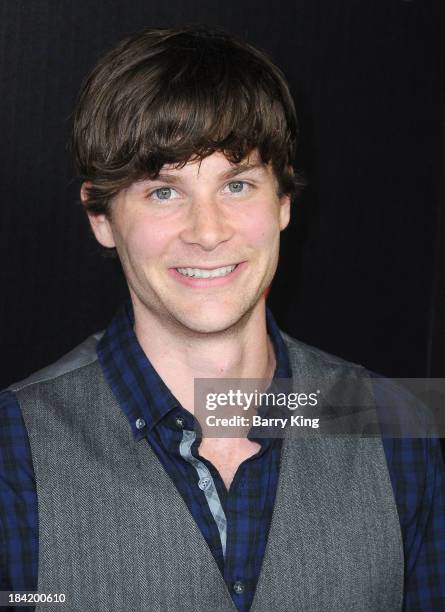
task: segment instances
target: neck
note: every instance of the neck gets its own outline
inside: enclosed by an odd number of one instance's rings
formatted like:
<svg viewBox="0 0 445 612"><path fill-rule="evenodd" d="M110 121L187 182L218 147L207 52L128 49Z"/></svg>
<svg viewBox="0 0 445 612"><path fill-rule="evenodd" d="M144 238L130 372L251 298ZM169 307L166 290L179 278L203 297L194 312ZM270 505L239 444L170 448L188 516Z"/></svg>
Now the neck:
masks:
<svg viewBox="0 0 445 612"><path fill-rule="evenodd" d="M275 369L275 357L272 343L267 334L265 304L264 298L232 328L220 332L208 334L194 334L187 330L182 333L178 326L174 326L168 321L160 319L133 301L135 320L135 333L144 352L160 376L184 407L193 412L193 392L194 378L259 378L271 380Z"/></svg>

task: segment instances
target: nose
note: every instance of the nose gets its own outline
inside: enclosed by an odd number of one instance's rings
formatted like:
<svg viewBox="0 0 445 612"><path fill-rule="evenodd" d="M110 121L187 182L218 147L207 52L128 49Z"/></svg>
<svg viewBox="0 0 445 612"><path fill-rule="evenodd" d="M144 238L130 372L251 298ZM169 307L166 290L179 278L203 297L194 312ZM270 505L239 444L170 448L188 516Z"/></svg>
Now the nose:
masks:
<svg viewBox="0 0 445 612"><path fill-rule="evenodd" d="M185 226L180 235L182 240L189 244L195 244L201 246L204 250L209 251L213 250L221 243L229 240L233 233L233 230L227 218L227 214L219 207L215 199L211 197L207 196L199 196L194 198L189 208L188 215Z"/></svg>

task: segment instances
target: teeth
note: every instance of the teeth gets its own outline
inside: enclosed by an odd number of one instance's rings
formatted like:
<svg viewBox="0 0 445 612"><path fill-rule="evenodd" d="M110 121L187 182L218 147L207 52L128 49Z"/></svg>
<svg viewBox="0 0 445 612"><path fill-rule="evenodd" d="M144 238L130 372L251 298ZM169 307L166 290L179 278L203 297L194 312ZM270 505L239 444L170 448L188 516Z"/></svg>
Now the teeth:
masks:
<svg viewBox="0 0 445 612"><path fill-rule="evenodd" d="M185 276L189 277L200 278L214 278L224 276L230 273L235 269L236 265L231 265L233 266L228 266L219 268L212 270L206 270L195 268L176 268L178 272Z"/></svg>

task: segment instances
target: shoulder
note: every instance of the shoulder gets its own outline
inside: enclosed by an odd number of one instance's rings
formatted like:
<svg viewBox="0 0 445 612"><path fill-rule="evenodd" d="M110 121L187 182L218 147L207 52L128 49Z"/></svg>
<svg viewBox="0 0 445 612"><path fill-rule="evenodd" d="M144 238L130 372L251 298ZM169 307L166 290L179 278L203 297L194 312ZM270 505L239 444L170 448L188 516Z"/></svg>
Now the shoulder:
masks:
<svg viewBox="0 0 445 612"><path fill-rule="evenodd" d="M331 354L302 342L281 331L282 336L287 346L293 372L316 372L319 379L334 382L356 380L363 382L368 386L382 422L388 422L392 420L414 427L433 423L432 410L425 404L422 383L426 383L424 379L392 379L372 371L361 365Z"/></svg>
<svg viewBox="0 0 445 612"><path fill-rule="evenodd" d="M19 393L23 390L38 384L54 380L81 369L88 365L92 364L98 360L96 347L104 332L100 331L95 333L90 336L80 344L52 364L32 374L26 378L11 385L4 392L10 395Z"/></svg>
<svg viewBox="0 0 445 612"><path fill-rule="evenodd" d="M23 465L29 463L29 445L26 427L23 416L23 397L22 393L31 390L31 399L35 398L35 392L39 387L39 383L43 383L57 379L97 361L96 346L104 332L97 332L89 337L75 348L52 364L32 374L22 381L17 382L0 392L0 430L1 434L0 455L0 465L12 467L19 464ZM21 471L27 474L27 469Z"/></svg>
<svg viewBox="0 0 445 612"><path fill-rule="evenodd" d="M437 453L440 448L438 427L441 407L425 390L426 379L392 379L374 372L359 364L347 361L341 358L304 343L281 332L288 349L292 372L296 385L316 387L322 389L328 403L337 412L336 408L350 406L364 410L370 423L369 435L377 432L382 439L387 462L394 479L400 480L400 469L406 474L413 467L424 474L430 469L427 459L430 452Z"/></svg>
<svg viewBox="0 0 445 612"><path fill-rule="evenodd" d="M359 364L348 361L338 356L329 353L294 338L280 330L280 333L287 347L291 367L294 374L322 377L343 376L362 376L366 375L366 369Z"/></svg>

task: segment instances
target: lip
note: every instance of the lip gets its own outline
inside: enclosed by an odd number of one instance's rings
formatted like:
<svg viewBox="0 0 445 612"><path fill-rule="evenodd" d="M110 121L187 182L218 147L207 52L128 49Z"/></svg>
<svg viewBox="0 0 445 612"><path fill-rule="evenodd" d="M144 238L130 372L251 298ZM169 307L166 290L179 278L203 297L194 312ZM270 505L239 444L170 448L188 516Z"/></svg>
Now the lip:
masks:
<svg viewBox="0 0 445 612"><path fill-rule="evenodd" d="M244 261L237 264L235 269L226 276L213 278L197 278L187 277L177 272L176 268L169 268L168 273L182 285L193 288L207 288L222 287L229 284L237 278L237 277L247 265L247 261ZM226 264L226 266L214 266L210 268L199 266L199 269L210 270L220 267L225 267L228 265L235 265L233 264ZM195 266L178 266L182 268L193 267Z"/></svg>
<svg viewBox="0 0 445 612"><path fill-rule="evenodd" d="M203 270L213 270L224 267L228 267L233 265L237 265L238 262L231 262L233 263L225 264L226 263L211 265L213 266L207 266L207 267L199 265L185 265L175 266L174 269L181 268L185 269L186 268L190 268L195 269L195 268Z"/></svg>

